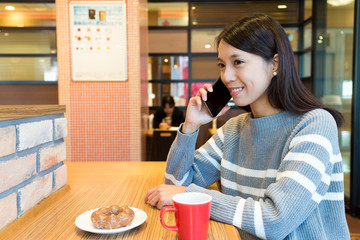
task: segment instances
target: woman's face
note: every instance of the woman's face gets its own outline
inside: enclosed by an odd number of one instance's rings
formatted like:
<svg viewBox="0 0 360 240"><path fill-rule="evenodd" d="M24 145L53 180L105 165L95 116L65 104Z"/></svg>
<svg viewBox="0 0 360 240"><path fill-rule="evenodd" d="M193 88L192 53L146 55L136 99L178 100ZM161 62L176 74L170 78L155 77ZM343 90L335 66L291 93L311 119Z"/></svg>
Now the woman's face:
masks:
<svg viewBox="0 0 360 240"><path fill-rule="evenodd" d="M169 107L171 106L167 103L166 102L164 109L163 107L164 112L168 115L171 115L172 114L174 110L174 105L173 107Z"/></svg>
<svg viewBox="0 0 360 240"><path fill-rule="evenodd" d="M218 64L220 68L221 78L224 83L228 88L234 101L237 106L243 106L250 105L253 113L260 113L266 111L269 107L273 109L269 103L267 95L267 90L277 66L273 65L273 61L267 62L260 56L243 51L234 47L222 40L221 39L218 49Z"/></svg>

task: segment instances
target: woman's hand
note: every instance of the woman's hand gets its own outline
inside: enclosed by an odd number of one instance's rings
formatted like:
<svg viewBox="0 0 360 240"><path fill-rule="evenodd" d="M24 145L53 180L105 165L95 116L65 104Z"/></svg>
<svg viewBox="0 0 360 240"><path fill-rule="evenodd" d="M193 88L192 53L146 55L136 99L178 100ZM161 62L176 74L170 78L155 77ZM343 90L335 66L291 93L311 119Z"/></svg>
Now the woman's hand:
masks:
<svg viewBox="0 0 360 240"><path fill-rule="evenodd" d="M213 119L206 108L206 107L202 101L202 100L206 101L207 99L207 92L212 92L213 90L212 85L210 84L204 84L203 88L201 88L195 97L190 98L190 100L187 109L185 121L182 128L182 132L188 134L195 132L200 126L209 122L213 120ZM218 116L220 116L227 112L230 108L229 106L225 106L221 111Z"/></svg>
<svg viewBox="0 0 360 240"><path fill-rule="evenodd" d="M155 206L159 209L163 208L164 206L173 205L172 198L175 194L181 193L185 192L185 191L187 187L183 186L173 185L167 185L163 184L149 190L145 198L145 202L148 202L150 205Z"/></svg>

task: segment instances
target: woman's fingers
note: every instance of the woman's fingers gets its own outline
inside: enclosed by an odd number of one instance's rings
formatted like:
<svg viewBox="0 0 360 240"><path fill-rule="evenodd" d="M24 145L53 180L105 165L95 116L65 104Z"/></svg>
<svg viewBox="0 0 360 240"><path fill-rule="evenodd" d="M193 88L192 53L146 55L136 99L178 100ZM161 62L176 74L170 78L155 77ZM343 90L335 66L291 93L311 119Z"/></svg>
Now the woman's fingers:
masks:
<svg viewBox="0 0 360 240"><path fill-rule="evenodd" d="M160 198L156 206L158 209L162 209L163 207L173 205L172 199L166 198L167 199L162 199Z"/></svg>
<svg viewBox="0 0 360 240"><path fill-rule="evenodd" d="M204 83L203 88L200 88L197 94L197 96L200 96L205 102L207 99L207 94L208 92L212 92L213 90L212 85L210 84L205 84Z"/></svg>
<svg viewBox="0 0 360 240"><path fill-rule="evenodd" d="M196 98L197 108L200 112L202 108L202 101L200 97L198 97Z"/></svg>
<svg viewBox="0 0 360 240"><path fill-rule="evenodd" d="M191 98L190 99L189 104L190 108L192 106L196 108L196 109L200 111L202 107L202 105L201 96L196 96Z"/></svg>
<svg viewBox="0 0 360 240"><path fill-rule="evenodd" d="M209 92L213 92L213 89L212 84L204 84L203 88L207 90Z"/></svg>
<svg viewBox="0 0 360 240"><path fill-rule="evenodd" d="M145 203L149 201L153 198L154 198L154 194L157 190L157 189L159 186L156 187L149 190L148 191L145 197Z"/></svg>
<svg viewBox="0 0 360 240"><path fill-rule="evenodd" d="M156 207L160 209L165 206L173 204L172 199L173 196L178 193L185 192L186 188L186 187L182 186L172 185L168 185L162 184L148 191L147 195L145 198L146 202L150 204L152 206Z"/></svg>
<svg viewBox="0 0 360 240"><path fill-rule="evenodd" d="M207 100L207 91L203 88L199 89L199 90L197 94L197 97L199 97L205 101Z"/></svg>

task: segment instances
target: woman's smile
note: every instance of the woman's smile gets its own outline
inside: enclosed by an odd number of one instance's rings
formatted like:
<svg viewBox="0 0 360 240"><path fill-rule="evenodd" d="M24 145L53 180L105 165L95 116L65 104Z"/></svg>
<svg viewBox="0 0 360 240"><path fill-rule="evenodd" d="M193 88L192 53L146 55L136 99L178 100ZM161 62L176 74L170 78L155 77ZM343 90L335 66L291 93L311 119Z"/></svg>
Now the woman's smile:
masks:
<svg viewBox="0 0 360 240"><path fill-rule="evenodd" d="M230 93L232 97L236 96L242 92L244 88L245 87L241 87L237 88L229 88Z"/></svg>

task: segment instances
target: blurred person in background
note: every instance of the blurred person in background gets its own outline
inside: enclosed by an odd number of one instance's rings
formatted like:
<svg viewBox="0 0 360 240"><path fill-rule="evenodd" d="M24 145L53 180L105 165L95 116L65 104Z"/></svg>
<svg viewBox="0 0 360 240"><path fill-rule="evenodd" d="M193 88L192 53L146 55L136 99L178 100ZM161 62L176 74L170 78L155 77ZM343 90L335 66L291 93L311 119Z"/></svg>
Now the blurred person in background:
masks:
<svg viewBox="0 0 360 240"><path fill-rule="evenodd" d="M178 127L181 123L183 123L185 119L182 111L175 107L175 102L173 98L173 97L168 95L163 97L161 103L161 108L160 108L155 112L154 119L154 128L159 128L160 123L167 123L169 129L172 126Z"/></svg>

